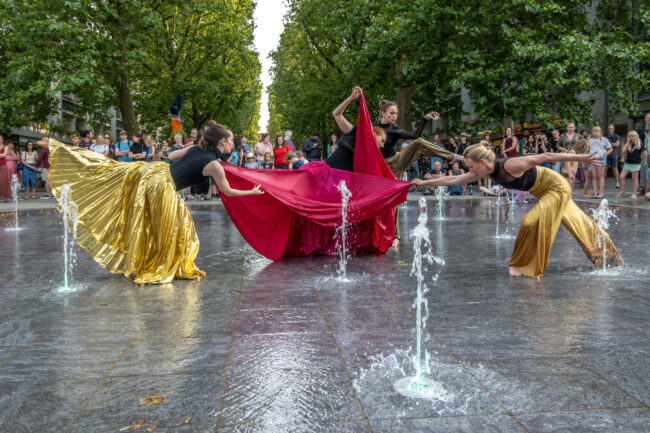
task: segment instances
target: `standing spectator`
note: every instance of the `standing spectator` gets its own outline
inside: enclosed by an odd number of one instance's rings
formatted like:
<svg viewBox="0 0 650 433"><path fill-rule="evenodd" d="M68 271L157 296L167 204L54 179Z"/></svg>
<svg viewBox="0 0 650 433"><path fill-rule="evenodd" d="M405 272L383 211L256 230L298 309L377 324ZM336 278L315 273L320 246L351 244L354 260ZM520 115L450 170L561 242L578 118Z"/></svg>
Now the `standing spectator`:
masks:
<svg viewBox="0 0 650 433"><path fill-rule="evenodd" d="M269 153L273 156L273 147L270 142L270 135L267 133L262 133L260 139L255 148L256 157L258 161L258 165L261 167L264 162L265 154Z"/></svg>
<svg viewBox="0 0 650 433"><path fill-rule="evenodd" d="M292 152L294 152L296 151L295 146L292 140L292 138L293 134L291 130L286 130L285 133L284 137L285 141L290 147Z"/></svg>
<svg viewBox="0 0 650 433"><path fill-rule="evenodd" d="M451 152L456 153L457 146L457 142L454 136L450 136L449 139L449 144L445 147Z"/></svg>
<svg viewBox="0 0 650 433"><path fill-rule="evenodd" d="M161 145L161 147L158 153L158 159L162 161L167 163L170 164L171 162L168 157L172 150L169 146L169 142L167 139L163 139Z"/></svg>
<svg viewBox="0 0 650 433"><path fill-rule="evenodd" d="M640 126L637 130L637 134L639 135L640 142L645 145L646 149L650 148L650 111L644 115L644 124ZM645 186L649 177L646 176L646 171L648 167L647 159L643 159L641 162L640 171L640 177L641 193L646 195L650 192Z"/></svg>
<svg viewBox="0 0 650 433"><path fill-rule="evenodd" d="M572 148L580 137L575 133L575 123L569 122L566 127L566 132L560 136L558 148L561 152L565 152Z"/></svg>
<svg viewBox="0 0 650 433"><path fill-rule="evenodd" d="M81 141L78 135L73 133L74 134L70 134L71 142L72 140L72 146L77 147L81 147L80 145Z"/></svg>
<svg viewBox="0 0 650 433"><path fill-rule="evenodd" d="M257 169L258 167L257 161L255 155L252 151L249 151L246 155L246 161L243 165L247 168L253 169Z"/></svg>
<svg viewBox="0 0 650 433"><path fill-rule="evenodd" d="M554 129L551 134L552 134L551 140L549 142L548 147L551 152L555 153L562 152L566 152L567 149L561 146L560 141L560 132L558 129ZM562 162L557 162L552 165L553 170L559 173L561 173L562 166Z"/></svg>
<svg viewBox="0 0 650 433"><path fill-rule="evenodd" d="M34 144L31 140L26 143L26 150L21 153L21 160L23 165L22 178L23 185L26 191L25 199L29 199L30 193L30 185L31 187L31 198L36 199L37 171L36 166L37 154L34 148Z"/></svg>
<svg viewBox="0 0 650 433"><path fill-rule="evenodd" d="M580 131L581 138L589 140L591 137L589 133L586 129L584 129Z"/></svg>
<svg viewBox="0 0 650 433"><path fill-rule="evenodd" d="M18 177L18 163L20 159L15 150L14 143L11 141L7 141L5 148L5 158L7 170L7 178L10 186L14 174Z"/></svg>
<svg viewBox="0 0 650 433"><path fill-rule="evenodd" d="M46 194L40 198L42 199L51 199L51 192L49 178L49 167L50 169L49 155L50 151L47 145L48 141L44 140L46 144L41 144L42 148L36 162L36 169L41 168L41 177L45 185Z"/></svg>
<svg viewBox="0 0 650 433"><path fill-rule="evenodd" d="M517 141L516 137L513 136L513 132L511 127L507 127L505 131L505 136L503 141L503 145L504 149L503 150L506 157L515 157L519 156L519 145Z"/></svg>
<svg viewBox="0 0 650 433"><path fill-rule="evenodd" d="M463 154L465 150L468 146L467 133L465 132L461 132L460 136L460 140L457 145L457 147L455 151L456 154L461 155Z"/></svg>
<svg viewBox="0 0 650 433"><path fill-rule="evenodd" d="M303 147L302 149L306 157L310 162L314 161L318 161L322 159L323 144L319 138L319 134L317 131L313 131L310 136L303 143Z"/></svg>
<svg viewBox="0 0 650 433"><path fill-rule="evenodd" d="M132 141L128 140L126 131L121 131L119 135L120 135L120 139L115 145L115 154L117 161L126 162L131 162L129 155L130 146L134 145Z"/></svg>
<svg viewBox="0 0 650 433"><path fill-rule="evenodd" d="M435 162L438 161L440 162L442 167L443 162L442 158L441 158L437 156L432 156L428 159L430 159L430 171L433 171ZM437 134L435 134L433 140L432 144L437 147L443 149L445 149L445 147L441 142L440 136Z"/></svg>
<svg viewBox="0 0 650 433"><path fill-rule="evenodd" d="M0 134L0 198L2 198L3 202L8 202L11 196L10 185L8 181L7 169L6 162L6 157L7 147L4 143L4 137Z"/></svg>
<svg viewBox="0 0 650 433"><path fill-rule="evenodd" d="M541 131L535 135L535 140L538 154L549 153L548 145L546 135ZM542 167L551 168L551 164L548 162L546 162L541 164Z"/></svg>
<svg viewBox="0 0 650 433"><path fill-rule="evenodd" d="M595 157L603 159L603 166L598 167L594 166L591 169L594 194L591 198L603 198L604 194L605 173L607 168L606 163L606 158L613 150L612 146L606 138L602 137L602 129L598 126L594 126L591 131L592 133L592 137L589 141L591 153L595 153Z"/></svg>
<svg viewBox="0 0 650 433"><path fill-rule="evenodd" d="M197 128L192 128L190 133L190 137L189 138L185 140L184 144L185 146L192 145L198 145L198 144L200 137L199 133Z"/></svg>
<svg viewBox="0 0 650 433"><path fill-rule="evenodd" d="M104 137L104 141L107 146L108 146L109 152L107 156L112 159L115 159L115 147L110 138L110 134L105 134Z"/></svg>
<svg viewBox="0 0 650 433"><path fill-rule="evenodd" d="M103 135L99 134L97 137L96 143L92 144L90 148L91 151L102 154L107 157L109 153L109 146L105 144Z"/></svg>
<svg viewBox="0 0 650 433"><path fill-rule="evenodd" d="M289 169L289 163L286 159L287 152L291 152L291 149L289 145L285 143L283 135L277 135L275 141L275 145L273 150L274 154L274 164L276 169Z"/></svg>
<svg viewBox="0 0 650 433"><path fill-rule="evenodd" d="M529 134L527 137L523 147L523 156L533 155L538 153L538 148L537 144L535 140L535 136Z"/></svg>
<svg viewBox="0 0 650 433"><path fill-rule="evenodd" d="M530 132L528 129L524 129L522 137L519 140L519 156L524 156L524 148L525 146L528 142L530 134Z"/></svg>
<svg viewBox="0 0 650 433"><path fill-rule="evenodd" d="M92 144L92 137L91 132L90 130L86 130L82 132L82 136L80 142L79 140L78 146L87 150L90 150L90 148Z"/></svg>
<svg viewBox="0 0 650 433"><path fill-rule="evenodd" d="M261 167L263 169L273 169L274 167L274 158L272 153L267 151L264 155Z"/></svg>
<svg viewBox="0 0 650 433"><path fill-rule="evenodd" d="M330 136L330 140L328 144L327 154L328 156L332 155L337 148L338 146L338 137L336 133L332 133Z"/></svg>
<svg viewBox="0 0 650 433"><path fill-rule="evenodd" d="M240 141L243 152L247 154L253 150L251 145L247 143L247 138L244 134L240 137Z"/></svg>
<svg viewBox="0 0 650 433"><path fill-rule="evenodd" d="M146 151L145 146L143 142L143 136L141 132L135 132L132 137L133 143L130 147L128 155L131 160L140 161L145 161Z"/></svg>
<svg viewBox="0 0 650 433"><path fill-rule="evenodd" d="M145 159L148 163L152 161L154 156L155 156L156 150L154 143L153 145L152 135L148 134L144 136L145 152Z"/></svg>
<svg viewBox="0 0 650 433"><path fill-rule="evenodd" d="M618 168L619 162L618 153L618 149L620 145L620 138L615 132L615 128L613 124L609 124L608 127L608 132L605 137L610 143L613 149L613 150L607 157L607 166L612 167L612 171L616 182L616 188L620 188L619 179L619 172Z"/></svg>
<svg viewBox="0 0 650 433"><path fill-rule="evenodd" d="M172 152L176 150L182 149L184 148L182 134L178 133L174 136L174 142L172 148Z"/></svg>
<svg viewBox="0 0 650 433"><path fill-rule="evenodd" d="M628 135L627 140L622 150L626 155L624 166L620 176L620 182L621 190L615 197L622 197L625 193L625 179L628 173L630 173L633 181L633 192L630 197L636 199L639 188L639 181L638 177L641 166L641 161L647 158L647 147L640 141L640 137L636 131L631 131Z"/></svg>

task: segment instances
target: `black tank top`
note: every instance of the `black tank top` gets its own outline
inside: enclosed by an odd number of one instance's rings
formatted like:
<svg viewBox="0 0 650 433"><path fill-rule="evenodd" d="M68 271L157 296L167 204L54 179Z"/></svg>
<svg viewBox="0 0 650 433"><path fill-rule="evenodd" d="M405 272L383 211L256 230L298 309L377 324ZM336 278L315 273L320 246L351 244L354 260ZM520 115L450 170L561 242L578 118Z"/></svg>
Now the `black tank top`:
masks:
<svg viewBox="0 0 650 433"><path fill-rule="evenodd" d="M203 169L211 162L218 159L219 156L215 150L202 150L197 146L192 146L180 160L172 163L170 167L171 175L174 181L177 191L193 185L202 185L206 178L202 173Z"/></svg>
<svg viewBox="0 0 650 433"><path fill-rule="evenodd" d="M535 183L537 176L537 167L533 167L525 171L521 177L517 178L514 177L505 170L505 163L509 158L502 158L494 161L494 172L490 175L491 179L503 187L509 189L513 189L523 191L527 191L531 189Z"/></svg>

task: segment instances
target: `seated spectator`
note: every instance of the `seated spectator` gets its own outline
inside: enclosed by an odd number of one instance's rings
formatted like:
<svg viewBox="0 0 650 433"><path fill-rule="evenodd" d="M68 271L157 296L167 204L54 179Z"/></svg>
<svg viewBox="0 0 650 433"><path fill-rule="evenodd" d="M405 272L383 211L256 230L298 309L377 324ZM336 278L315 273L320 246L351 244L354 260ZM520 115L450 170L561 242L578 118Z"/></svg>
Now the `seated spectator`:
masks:
<svg viewBox="0 0 650 433"><path fill-rule="evenodd" d="M461 175L466 172L460 167L458 162L453 162L451 168L448 173L449 176L457 176ZM459 185L453 185L448 187L450 195L462 195L466 189L466 186L458 184Z"/></svg>
<svg viewBox="0 0 650 433"><path fill-rule="evenodd" d="M254 169L258 168L257 160L253 152L249 151L246 155L246 161L243 165L248 168Z"/></svg>
<svg viewBox="0 0 650 433"><path fill-rule="evenodd" d="M266 152L263 157L263 160L261 166L262 169L273 169L274 167L274 157L272 153L270 152Z"/></svg>
<svg viewBox="0 0 650 433"><path fill-rule="evenodd" d="M286 158L285 158L289 165L288 166L290 170L293 169L298 169L299 167L300 166L296 167L295 166L293 166L297 164L301 166L303 164L299 164L299 161L297 156L295 152L289 152L286 154Z"/></svg>
<svg viewBox="0 0 650 433"><path fill-rule="evenodd" d="M446 173L442 169L442 163L436 160L433 164L433 169L425 174L424 177L426 179L434 179L444 177ZM423 193L427 193L432 194L436 188L431 187L425 187Z"/></svg>

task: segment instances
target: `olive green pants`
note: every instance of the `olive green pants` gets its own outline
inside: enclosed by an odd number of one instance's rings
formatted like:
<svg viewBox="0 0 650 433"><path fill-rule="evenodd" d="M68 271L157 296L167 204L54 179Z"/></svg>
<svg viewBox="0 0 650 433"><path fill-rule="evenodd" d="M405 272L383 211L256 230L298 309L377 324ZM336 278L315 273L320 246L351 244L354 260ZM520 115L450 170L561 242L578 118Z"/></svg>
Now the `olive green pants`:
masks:
<svg viewBox="0 0 650 433"><path fill-rule="evenodd" d="M397 179L401 179L403 174L409 169L414 162L425 156L430 157L436 156L450 162L454 159L455 154L443 148L436 146L421 138L412 141L404 148L393 156L385 160L387 164L394 174ZM395 216L395 227L396 239L400 239L400 234L398 222L398 210L396 207Z"/></svg>

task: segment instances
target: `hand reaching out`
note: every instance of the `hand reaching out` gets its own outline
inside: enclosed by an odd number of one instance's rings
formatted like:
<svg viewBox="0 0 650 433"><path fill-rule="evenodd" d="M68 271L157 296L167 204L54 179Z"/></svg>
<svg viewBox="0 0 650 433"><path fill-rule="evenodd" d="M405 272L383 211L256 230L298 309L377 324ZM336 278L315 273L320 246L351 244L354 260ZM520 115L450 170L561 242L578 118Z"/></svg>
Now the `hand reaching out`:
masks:
<svg viewBox="0 0 650 433"><path fill-rule="evenodd" d="M429 113L427 113L424 117L425 119L430 120L439 120L440 118L440 114L437 112L433 111Z"/></svg>
<svg viewBox="0 0 650 433"><path fill-rule="evenodd" d="M361 88L359 86L355 86L352 90L350 97L353 100L358 99L361 95L363 93Z"/></svg>
<svg viewBox="0 0 650 433"><path fill-rule="evenodd" d="M253 195L260 195L264 194L264 192L261 188L261 185L257 185L252 189L250 191L252 196Z"/></svg>

